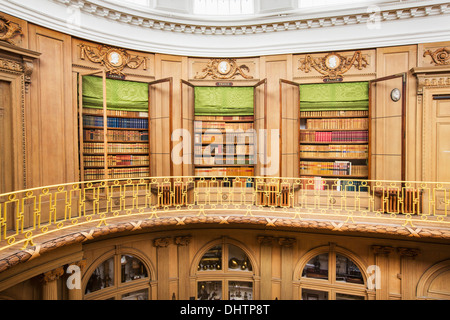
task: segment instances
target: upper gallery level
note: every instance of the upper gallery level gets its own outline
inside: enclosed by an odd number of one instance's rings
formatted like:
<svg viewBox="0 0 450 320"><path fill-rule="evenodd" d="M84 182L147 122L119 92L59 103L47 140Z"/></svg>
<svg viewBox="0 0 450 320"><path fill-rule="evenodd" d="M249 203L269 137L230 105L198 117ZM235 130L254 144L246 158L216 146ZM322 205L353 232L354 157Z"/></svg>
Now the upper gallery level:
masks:
<svg viewBox="0 0 450 320"><path fill-rule="evenodd" d="M252 0L215 1L211 0L172 1L148 0L109 1L91 0L36 0L32 1L2 0L0 4L3 12L45 27L88 40L148 52L205 57L247 57L264 55L358 49L443 41L449 38L448 16L450 9L447 2L430 0L422 1L308 1L286 0L282 1Z"/></svg>

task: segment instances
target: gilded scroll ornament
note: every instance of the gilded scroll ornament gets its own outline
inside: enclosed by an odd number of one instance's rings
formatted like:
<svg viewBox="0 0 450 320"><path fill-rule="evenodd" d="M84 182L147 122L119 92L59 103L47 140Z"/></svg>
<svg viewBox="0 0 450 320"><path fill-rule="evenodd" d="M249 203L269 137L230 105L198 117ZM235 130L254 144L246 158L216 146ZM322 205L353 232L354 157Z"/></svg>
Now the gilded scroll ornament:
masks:
<svg viewBox="0 0 450 320"><path fill-rule="evenodd" d="M14 44L13 38L18 35L23 35L22 28L18 25L13 23L2 16L0 16L0 40L5 41L11 44Z"/></svg>
<svg viewBox="0 0 450 320"><path fill-rule="evenodd" d="M311 54L306 55L304 59L300 61L300 66L298 69L307 73L311 72L312 68L313 68L317 71L324 76L324 80L334 80L338 81L343 79L343 75L347 72L353 67L359 70L366 68L369 64L366 58L362 55L361 51L356 51L352 57L345 57L337 53L330 53L323 57L313 58Z"/></svg>
<svg viewBox="0 0 450 320"><path fill-rule="evenodd" d="M239 66L235 59L211 59L207 65L202 71L203 74L195 76L195 79L204 79L208 76L210 76L214 79L233 79L239 75L246 79L254 79L245 73L251 71L247 65L241 65Z"/></svg>
<svg viewBox="0 0 450 320"><path fill-rule="evenodd" d="M442 65L450 65L450 50L446 48L442 48L438 49L433 52L430 50L426 50L423 55L424 58L428 55L430 56L432 60L429 64Z"/></svg>
<svg viewBox="0 0 450 320"><path fill-rule="evenodd" d="M97 47L93 47L82 44L79 46L81 50L80 58L83 60L87 58L90 62L102 64L105 67L107 72L111 75L120 76L124 76L123 70L127 67L131 69L137 69L142 66L144 70L147 70L147 60L145 57L137 56L131 56L127 51L123 49L106 46L101 45Z"/></svg>

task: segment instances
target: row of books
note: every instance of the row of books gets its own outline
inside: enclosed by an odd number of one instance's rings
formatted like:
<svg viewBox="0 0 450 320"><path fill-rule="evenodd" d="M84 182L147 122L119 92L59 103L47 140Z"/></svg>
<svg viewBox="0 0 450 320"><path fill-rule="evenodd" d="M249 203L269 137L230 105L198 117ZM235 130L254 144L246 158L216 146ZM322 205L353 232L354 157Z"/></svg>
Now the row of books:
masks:
<svg viewBox="0 0 450 320"><path fill-rule="evenodd" d="M213 143L218 144L236 144L234 143L243 144L253 144L254 140L254 134L235 134L237 135L229 134L206 134L202 135L197 133L194 137L194 144L204 144L208 143L209 144Z"/></svg>
<svg viewBox="0 0 450 320"><path fill-rule="evenodd" d="M300 152L300 157L311 158L323 158L327 159L336 158L349 158L366 159L368 156L368 145L302 145Z"/></svg>
<svg viewBox="0 0 450 320"><path fill-rule="evenodd" d="M318 177L312 177L314 178L301 179L301 184L303 189L310 190L319 190L342 191L348 191L367 192L369 187L362 185L362 181L358 180L343 180L333 179Z"/></svg>
<svg viewBox="0 0 450 320"><path fill-rule="evenodd" d="M216 145L212 144L212 145L203 146L199 145L194 145L194 155L201 155L205 156L212 155L220 155L224 156L229 155L254 155L254 145L224 145L220 144Z"/></svg>
<svg viewBox="0 0 450 320"><path fill-rule="evenodd" d="M306 129L315 130L319 130L348 129L368 129L369 125L369 118L343 118L341 119L306 119Z"/></svg>
<svg viewBox="0 0 450 320"><path fill-rule="evenodd" d="M148 118L149 115L148 112L125 111L120 110L107 110L106 113L107 116L112 116L135 117L144 117ZM103 109L89 108L84 108L83 110L83 114L98 115L103 115Z"/></svg>
<svg viewBox="0 0 450 320"><path fill-rule="evenodd" d="M107 143L107 152L112 153L149 153L149 143L135 143L131 144L123 143ZM83 144L83 149L84 153L96 153L100 154L104 153L104 143L100 142L101 143L88 142Z"/></svg>
<svg viewBox="0 0 450 320"><path fill-rule="evenodd" d="M368 110L337 110L335 111L301 111L300 114L301 119L302 118L315 117L362 117L370 115Z"/></svg>
<svg viewBox="0 0 450 320"><path fill-rule="evenodd" d="M121 155L110 155L107 157L108 161L108 166L149 166L149 156ZM83 158L85 167L91 167L104 166L105 156L85 156Z"/></svg>
<svg viewBox="0 0 450 320"><path fill-rule="evenodd" d="M133 167L134 168L116 168L108 170L107 178L110 179L135 178L149 177L149 172L150 172L148 167L137 168ZM105 178L104 173L104 169L86 169L84 172L84 176L85 180L99 180Z"/></svg>
<svg viewBox="0 0 450 320"><path fill-rule="evenodd" d="M230 130L241 130L246 131L250 129L253 129L253 123L245 122L234 122L230 123L224 122L212 122L198 121L194 121L194 125L195 131L198 131L210 129L212 131L211 129L216 129L221 131Z"/></svg>
<svg viewBox="0 0 450 320"><path fill-rule="evenodd" d="M255 117L251 116L195 116L195 120L202 121L253 121Z"/></svg>
<svg viewBox="0 0 450 320"><path fill-rule="evenodd" d="M214 157L209 157L195 156L194 160L194 164L199 165L226 165L224 164L231 165L251 165L255 164L255 161L254 156L250 155L251 156L236 156Z"/></svg>
<svg viewBox="0 0 450 320"><path fill-rule="evenodd" d="M107 136L106 134L108 140L117 141L149 141L149 136L148 131L137 131L115 130L107 130ZM85 141L94 140L104 140L104 130L88 129L84 129L83 132L83 137Z"/></svg>
<svg viewBox="0 0 450 320"><path fill-rule="evenodd" d="M207 177L224 176L241 177L250 176L254 176L254 168L246 167L216 167L212 168L196 168L195 171L195 176L199 176L200 177L204 176Z"/></svg>
<svg viewBox="0 0 450 320"><path fill-rule="evenodd" d="M315 175L320 176L324 175L335 176L346 176L350 175L361 176L368 176L368 165L354 165L349 161L322 162L300 161L300 174L309 175Z"/></svg>
<svg viewBox="0 0 450 320"><path fill-rule="evenodd" d="M369 135L367 130L363 131L344 131L322 132L304 132L300 131L300 141L303 142L362 142L360 143L368 142Z"/></svg>
<svg viewBox="0 0 450 320"><path fill-rule="evenodd" d="M112 128L140 129L148 129L148 119L132 118L121 118L107 117L107 127ZM103 121L103 117L100 117L88 115L83 115L83 126L88 126L103 127L104 123Z"/></svg>

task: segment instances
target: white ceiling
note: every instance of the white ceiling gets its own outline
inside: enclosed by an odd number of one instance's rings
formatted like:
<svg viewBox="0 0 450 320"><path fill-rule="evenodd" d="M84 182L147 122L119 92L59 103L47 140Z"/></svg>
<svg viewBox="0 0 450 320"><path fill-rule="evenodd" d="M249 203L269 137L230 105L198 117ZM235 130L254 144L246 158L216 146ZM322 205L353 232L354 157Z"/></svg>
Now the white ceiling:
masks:
<svg viewBox="0 0 450 320"><path fill-rule="evenodd" d="M241 57L293 53L359 49L443 41L450 41L450 3L443 1L373 1L336 7L326 6L326 10L306 9L299 8L298 0L258 0L255 4L255 15L215 16L201 16L193 14L192 1L168 0L148 0L148 6L134 5L123 1L105 0L0 0L0 10L36 24L85 39L102 43L141 51L200 57Z"/></svg>

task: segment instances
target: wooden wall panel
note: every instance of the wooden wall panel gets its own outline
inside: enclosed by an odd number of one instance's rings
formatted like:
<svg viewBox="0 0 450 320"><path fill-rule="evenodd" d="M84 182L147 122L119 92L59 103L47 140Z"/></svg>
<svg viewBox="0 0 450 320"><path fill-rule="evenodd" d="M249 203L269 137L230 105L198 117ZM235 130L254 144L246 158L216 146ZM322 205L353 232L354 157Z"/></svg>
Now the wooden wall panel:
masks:
<svg viewBox="0 0 450 320"><path fill-rule="evenodd" d="M31 77L34 88L31 94L31 103L28 114L27 126L30 130L28 135L29 147L28 151L30 155L29 168L31 186L41 186L78 181L78 175L77 168L78 150L76 143L77 139L77 117L76 108L73 104L72 96L71 55L71 40L69 36L34 25L29 25L29 48L42 54Z"/></svg>
<svg viewBox="0 0 450 320"><path fill-rule="evenodd" d="M15 190L14 176L14 144L13 123L12 88L12 82L0 80L0 165L1 169L0 174L0 194Z"/></svg>

